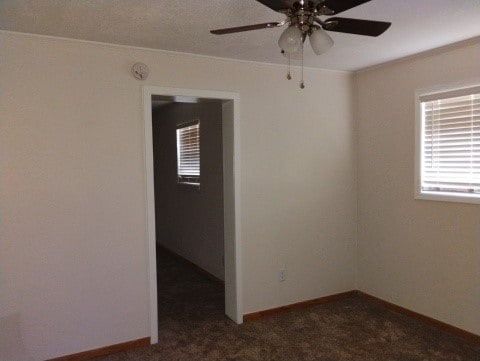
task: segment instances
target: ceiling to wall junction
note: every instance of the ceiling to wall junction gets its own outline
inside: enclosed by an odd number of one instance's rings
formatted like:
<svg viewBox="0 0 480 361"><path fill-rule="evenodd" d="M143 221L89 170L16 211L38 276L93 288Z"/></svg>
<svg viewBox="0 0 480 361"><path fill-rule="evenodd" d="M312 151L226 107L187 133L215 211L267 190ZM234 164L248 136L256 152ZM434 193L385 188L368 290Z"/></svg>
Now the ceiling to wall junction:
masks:
<svg viewBox="0 0 480 361"><path fill-rule="evenodd" d="M254 0L211 0L207 1L191 0L124 0L120 1L100 0L2 0L0 4L0 29L6 30L118 44L250 61L285 64L287 60L281 55L277 42L283 28L268 29L218 36L208 33L212 29L283 20L284 16ZM336 45L326 53L316 57L309 46L305 47L305 65L317 68L352 71L468 39L480 36L480 0L373 0L342 13L342 17L387 21L393 23L386 33L377 38L329 32Z"/></svg>

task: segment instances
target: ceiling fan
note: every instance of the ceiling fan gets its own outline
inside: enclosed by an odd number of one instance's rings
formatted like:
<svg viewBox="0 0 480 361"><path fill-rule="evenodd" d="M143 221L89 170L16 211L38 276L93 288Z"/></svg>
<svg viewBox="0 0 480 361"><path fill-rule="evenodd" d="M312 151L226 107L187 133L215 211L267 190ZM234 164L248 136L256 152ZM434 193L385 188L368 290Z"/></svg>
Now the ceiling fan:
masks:
<svg viewBox="0 0 480 361"><path fill-rule="evenodd" d="M320 16L329 16L337 14L370 1L371 0L256 0L275 11L285 14L287 18L280 22L273 22L221 29L211 30L211 34L220 35L261 29L281 27L288 24L287 29L283 32L278 41L282 54L288 57L290 63L290 58L302 60L302 75L303 73L303 44L308 35L313 52L318 55L323 53L333 46L333 39L324 31L329 31L376 37L382 34L390 27L391 23L387 22L357 19L338 17L332 17L322 20ZM300 87L304 89L303 75ZM290 70L286 78L291 79Z"/></svg>

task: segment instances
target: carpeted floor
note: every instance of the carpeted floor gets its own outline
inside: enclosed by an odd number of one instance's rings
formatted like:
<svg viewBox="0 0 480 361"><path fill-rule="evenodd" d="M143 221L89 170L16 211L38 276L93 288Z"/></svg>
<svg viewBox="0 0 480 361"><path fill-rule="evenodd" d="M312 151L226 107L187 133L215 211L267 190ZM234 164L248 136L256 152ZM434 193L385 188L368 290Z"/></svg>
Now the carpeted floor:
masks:
<svg viewBox="0 0 480 361"><path fill-rule="evenodd" d="M480 361L480 346L474 346L422 323L384 308L361 297L354 297L331 303L297 310L237 325L224 316L223 301L223 287L167 253L158 251L159 344L101 358L105 361L132 360L167 361L233 360L258 361L308 361L377 361L428 361Z"/></svg>

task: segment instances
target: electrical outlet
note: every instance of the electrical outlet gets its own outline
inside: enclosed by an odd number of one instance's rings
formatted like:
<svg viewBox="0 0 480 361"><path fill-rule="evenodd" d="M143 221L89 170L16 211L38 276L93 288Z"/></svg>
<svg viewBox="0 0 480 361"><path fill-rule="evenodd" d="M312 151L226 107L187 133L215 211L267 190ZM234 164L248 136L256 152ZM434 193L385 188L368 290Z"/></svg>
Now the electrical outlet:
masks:
<svg viewBox="0 0 480 361"><path fill-rule="evenodd" d="M279 281L282 282L286 280L286 270L287 269L283 268L279 270Z"/></svg>

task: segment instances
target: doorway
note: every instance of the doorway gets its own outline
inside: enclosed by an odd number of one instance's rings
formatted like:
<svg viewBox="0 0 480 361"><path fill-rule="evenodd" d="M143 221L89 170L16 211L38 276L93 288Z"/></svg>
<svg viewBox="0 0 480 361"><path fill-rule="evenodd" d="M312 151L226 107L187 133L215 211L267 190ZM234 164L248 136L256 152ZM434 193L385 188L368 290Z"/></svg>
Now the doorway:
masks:
<svg viewBox="0 0 480 361"><path fill-rule="evenodd" d="M155 211L152 122L152 99L163 99L168 102L191 100L211 101L220 102L222 117L223 167L223 209L224 239L225 297L225 314L235 322L239 324L243 322L243 311L241 301L241 283L240 274L241 261L240 244L240 205L239 201L240 185L239 98L238 93L155 87L147 86L143 88L144 104L145 158L147 221L148 251L149 299L151 343L158 343L156 251Z"/></svg>

